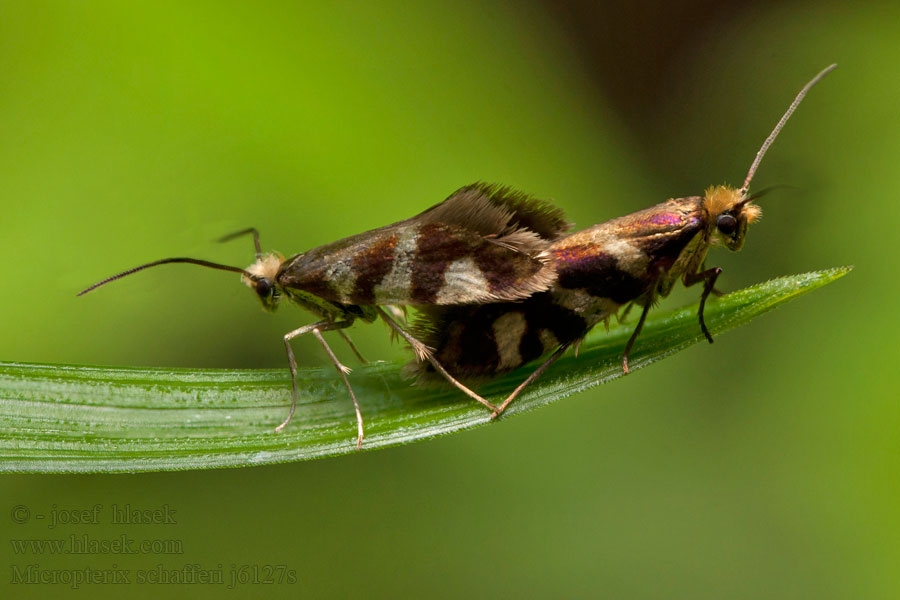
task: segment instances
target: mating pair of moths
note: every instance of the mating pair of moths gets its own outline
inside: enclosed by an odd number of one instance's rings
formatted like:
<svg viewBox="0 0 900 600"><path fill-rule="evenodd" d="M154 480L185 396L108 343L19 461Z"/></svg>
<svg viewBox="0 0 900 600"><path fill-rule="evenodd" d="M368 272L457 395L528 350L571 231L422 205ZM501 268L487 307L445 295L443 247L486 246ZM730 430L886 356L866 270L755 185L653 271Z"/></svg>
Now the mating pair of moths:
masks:
<svg viewBox="0 0 900 600"><path fill-rule="evenodd" d="M257 261L246 269L190 258L168 258L136 267L88 287L79 296L109 282L156 265L181 262L240 273L244 283L255 291L268 311L276 309L283 296L321 318L283 336L292 378L292 402L288 417L275 429L280 432L289 424L297 403L296 361L289 341L296 337L311 333L323 346L345 384L356 409L359 448L363 438L363 417L346 372L321 333L336 330L362 361L344 330L359 319L370 323L380 318L412 347L418 360L410 370L421 379L439 375L490 410L493 418L570 347L576 347L596 324L635 304L643 308L638 323L625 348L621 367L628 373L628 355L655 300L668 295L679 279L687 286L703 283L699 311L700 328L712 343L703 315L706 300L712 292L722 268L704 268L709 247L720 242L734 252L742 247L748 226L762 214L747 188L763 156L807 91L836 66L831 64L802 89L760 149L740 189L718 186L709 188L704 195L679 198L567 235L568 225L561 210L509 188L480 184L464 187L439 204L410 219L321 246L286 259L275 253L263 255L255 228L225 237L253 234ZM485 378L549 355L499 406L487 401L458 380ZM382 307L413 306L420 315L410 326Z"/></svg>

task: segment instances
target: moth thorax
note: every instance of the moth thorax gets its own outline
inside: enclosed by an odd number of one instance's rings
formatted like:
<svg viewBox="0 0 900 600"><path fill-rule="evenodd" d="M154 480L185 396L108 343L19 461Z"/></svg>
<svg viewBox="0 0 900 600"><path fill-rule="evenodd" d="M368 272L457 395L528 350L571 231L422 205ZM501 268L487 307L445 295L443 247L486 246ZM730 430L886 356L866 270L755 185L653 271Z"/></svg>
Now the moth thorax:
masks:
<svg viewBox="0 0 900 600"><path fill-rule="evenodd" d="M274 283L279 270L284 261L284 257L277 253L269 253L257 259L257 260L245 270L257 279L267 279L270 283ZM243 275L242 280L248 287L256 288L255 281Z"/></svg>

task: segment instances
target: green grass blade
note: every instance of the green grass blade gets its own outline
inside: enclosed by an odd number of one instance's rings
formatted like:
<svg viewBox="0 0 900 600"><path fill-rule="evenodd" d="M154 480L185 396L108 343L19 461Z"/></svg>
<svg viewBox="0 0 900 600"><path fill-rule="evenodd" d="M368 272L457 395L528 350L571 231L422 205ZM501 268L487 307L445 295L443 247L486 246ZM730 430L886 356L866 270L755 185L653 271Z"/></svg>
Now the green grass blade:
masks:
<svg viewBox="0 0 900 600"><path fill-rule="evenodd" d="M289 370L217 370L118 368L0 363L0 472L122 472L244 466L308 459L355 452L355 419L351 403L333 369L302 369L298 375L300 401L293 422L284 433L274 434L273 427L284 418L290 399ZM413 387L400 376L400 364L380 363L357 368L351 377L366 420L365 450L406 443L489 423L489 412L454 389L425 389ZM634 323L628 323L604 332L600 326L583 345L577 358L569 352L509 407L503 419L621 376L621 354ZM706 321L713 334L720 334L798 296L844 276L849 266L780 278L727 295L706 305ZM652 312L629 363L636 370L702 340L694 305L672 312ZM483 385L479 391L498 402L534 369L532 365Z"/></svg>

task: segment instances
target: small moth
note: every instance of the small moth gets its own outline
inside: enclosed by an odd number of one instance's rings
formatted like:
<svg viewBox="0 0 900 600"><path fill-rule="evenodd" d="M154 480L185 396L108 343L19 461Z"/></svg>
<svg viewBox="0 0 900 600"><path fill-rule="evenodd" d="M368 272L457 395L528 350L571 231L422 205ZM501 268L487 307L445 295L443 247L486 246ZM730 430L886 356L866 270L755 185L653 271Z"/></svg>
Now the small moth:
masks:
<svg viewBox="0 0 900 600"><path fill-rule="evenodd" d="M435 306L423 308L423 316L413 324L413 332L434 351L435 358L455 376L466 379L482 378L509 371L549 353L553 353L499 405L493 416L499 416L512 400L571 346L576 347L597 323L605 322L636 305L643 309L622 356L622 371L629 373L628 356L642 329L649 309L660 298L668 296L679 279L687 286L703 283L698 315L700 328L710 343L714 342L704 320L704 307L710 293L720 294L714 286L723 269L704 266L709 247L720 244L735 252L743 246L748 226L760 218L761 210L749 193L749 185L765 153L808 90L837 66L830 65L804 86L758 152L740 189L714 185L704 195L672 199L652 207L603 223L558 239L549 246L558 277L552 289L534 294L524 301L483 304L479 306ZM428 365L409 365L408 374L425 379L432 377Z"/></svg>
<svg viewBox="0 0 900 600"><path fill-rule="evenodd" d="M341 363L321 333L336 330L361 362L365 362L343 330L358 320L370 323L380 318L412 347L419 360L429 360L432 369L469 396L496 412L498 408L456 380L411 333L382 307L398 306L443 306L520 300L547 289L557 280L553 260L546 247L570 228L561 211L548 204L505 187L479 183L461 188L444 201L409 219L333 242L287 258L277 253L262 253L258 232L253 227L224 237L221 242L252 233L256 254L255 262L245 269L193 258L167 258L140 265L93 284L78 294L82 295L108 283L151 267L172 263L187 263L241 274L242 282L253 290L266 310L273 312L284 298L311 312L321 320L286 333L283 338L292 378L292 403L286 419L274 430L282 431L292 419L298 398L296 375L297 364L289 341L304 334L312 334L322 345L347 388L357 414L357 447L361 446L364 434L363 420L358 401L347 378L348 368Z"/></svg>

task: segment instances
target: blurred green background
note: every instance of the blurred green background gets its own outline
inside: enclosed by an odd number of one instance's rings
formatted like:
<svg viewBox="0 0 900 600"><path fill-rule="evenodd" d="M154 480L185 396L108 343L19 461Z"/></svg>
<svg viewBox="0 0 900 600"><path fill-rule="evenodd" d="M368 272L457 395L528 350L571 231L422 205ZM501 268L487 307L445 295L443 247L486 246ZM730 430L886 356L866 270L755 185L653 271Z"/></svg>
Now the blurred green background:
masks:
<svg viewBox="0 0 900 600"><path fill-rule="evenodd" d="M0 2L0 181L2 185L2 360L120 365L284 367L281 335L310 317L292 306L268 316L235 276L184 266L157 268L78 300L75 291L116 271L161 257L188 255L244 266L253 260L249 239L218 246L210 240L246 225L260 228L264 247L289 254L410 216L475 180L503 182L559 203L580 228L725 181L739 185L755 152L797 90L827 63L841 65L810 94L767 156L753 186L792 185L763 199L765 214L739 255L717 250L711 261L725 268L719 287L733 290L774 276L855 263L848 277L742 328L629 377L519 418L425 443L334 459L264 468L123 476L3 476L1 514L20 503L35 512L116 504L177 509L177 526L68 526L52 531L34 521L20 526L3 515L3 586L9 586L11 566L125 568L287 565L297 573L296 584L242 586L229 592L244 597L356 597L897 598L900 558L897 270L897 165L900 160L900 12L894 2L850 7L838 2L646 2L627 8L572 1L487 3ZM183 555L16 555L8 539L118 535L181 539ZM87 585L93 597L219 596L224 585ZM392 360L404 356L381 325L359 325L353 335L367 356ZM314 341L296 343L301 365L326 364ZM66 585L18 585L16 598L71 591ZM695 290L681 291L663 303L669 307L697 300Z"/></svg>

